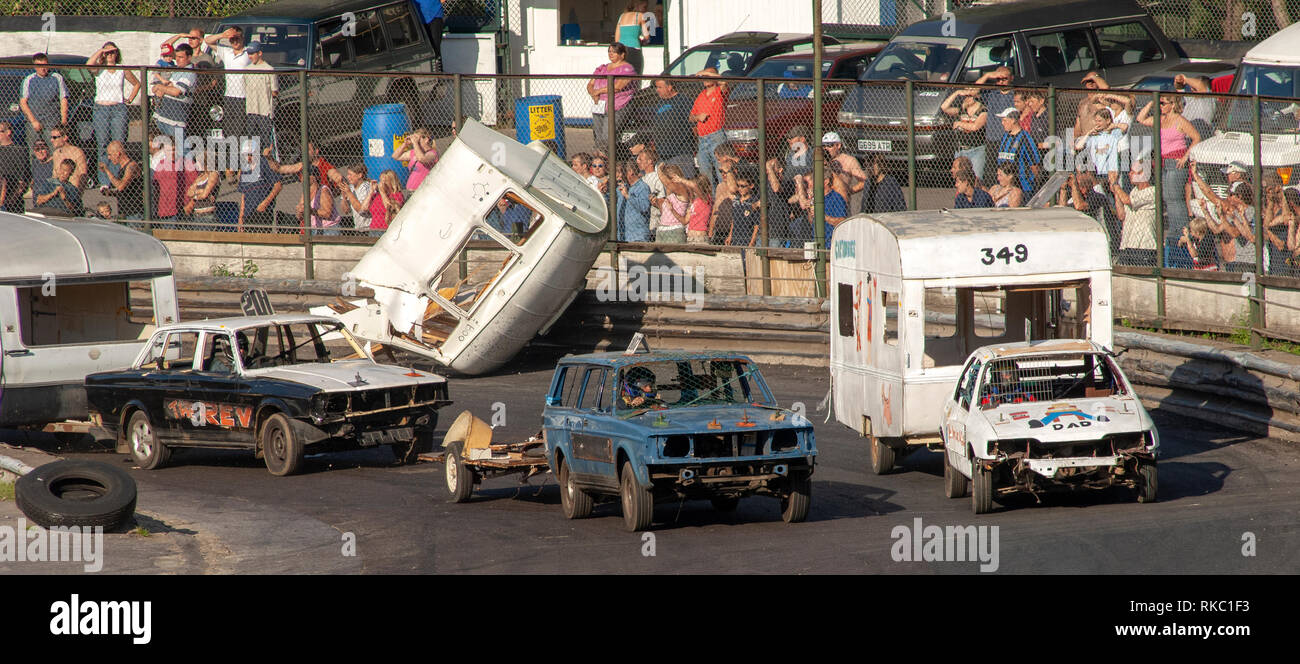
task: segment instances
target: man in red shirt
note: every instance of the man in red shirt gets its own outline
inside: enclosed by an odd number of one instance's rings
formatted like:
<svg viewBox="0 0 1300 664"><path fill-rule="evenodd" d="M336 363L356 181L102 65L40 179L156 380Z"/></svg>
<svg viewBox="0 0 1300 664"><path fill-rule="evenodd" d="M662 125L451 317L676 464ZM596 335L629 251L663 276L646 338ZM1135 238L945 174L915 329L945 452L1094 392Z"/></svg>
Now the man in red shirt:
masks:
<svg viewBox="0 0 1300 664"><path fill-rule="evenodd" d="M703 90L697 97L691 110L690 121L695 124L698 141L696 160L700 171L716 186L721 177L713 151L727 140L723 128L725 119L726 83L708 79L720 76L715 68L710 67L699 72L697 76L706 77Z"/></svg>

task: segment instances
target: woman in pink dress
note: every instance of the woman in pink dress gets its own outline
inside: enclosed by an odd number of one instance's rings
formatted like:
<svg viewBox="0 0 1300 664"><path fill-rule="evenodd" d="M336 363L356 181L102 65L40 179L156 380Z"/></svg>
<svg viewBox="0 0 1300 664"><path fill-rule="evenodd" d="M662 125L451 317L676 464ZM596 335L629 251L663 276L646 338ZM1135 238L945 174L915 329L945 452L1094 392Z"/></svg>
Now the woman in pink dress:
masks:
<svg viewBox="0 0 1300 664"><path fill-rule="evenodd" d="M390 169L382 172L378 184L378 195L372 197L370 206L372 235L381 235L387 229L393 218L400 209L404 202L404 198L395 172Z"/></svg>
<svg viewBox="0 0 1300 664"><path fill-rule="evenodd" d="M406 162L409 170L406 186L407 191L415 191L438 160L440 156L430 130L426 128L418 128L410 134L402 149L394 155L395 159Z"/></svg>

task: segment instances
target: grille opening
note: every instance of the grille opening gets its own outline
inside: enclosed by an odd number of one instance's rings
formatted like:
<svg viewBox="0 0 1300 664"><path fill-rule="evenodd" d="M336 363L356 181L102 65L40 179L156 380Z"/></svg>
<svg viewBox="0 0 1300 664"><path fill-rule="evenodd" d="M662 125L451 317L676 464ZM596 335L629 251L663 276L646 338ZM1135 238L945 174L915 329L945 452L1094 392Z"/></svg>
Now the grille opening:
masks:
<svg viewBox="0 0 1300 664"><path fill-rule="evenodd" d="M734 434L700 434L696 436L695 456L700 458L719 457L729 457L735 455Z"/></svg>
<svg viewBox="0 0 1300 664"><path fill-rule="evenodd" d="M796 449L799 443L798 435L797 431L790 429L785 429L773 432L771 447L771 452L786 451Z"/></svg>
<svg viewBox="0 0 1300 664"><path fill-rule="evenodd" d="M686 435L676 435L668 437L664 444L663 453L664 457L687 457L690 451L690 438Z"/></svg>

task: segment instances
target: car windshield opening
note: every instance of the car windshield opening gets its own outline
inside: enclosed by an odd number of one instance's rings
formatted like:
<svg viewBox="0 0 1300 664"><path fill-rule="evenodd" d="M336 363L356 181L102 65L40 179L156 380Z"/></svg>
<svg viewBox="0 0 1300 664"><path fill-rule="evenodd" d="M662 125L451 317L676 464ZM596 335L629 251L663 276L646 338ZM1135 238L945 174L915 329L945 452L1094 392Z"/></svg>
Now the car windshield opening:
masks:
<svg viewBox="0 0 1300 664"><path fill-rule="evenodd" d="M760 385L756 367L740 359L682 359L647 362L624 368L619 374L617 385L618 395L615 401L621 411L633 411L645 409L670 409L700 406L759 404L771 406L775 405Z"/></svg>
<svg viewBox="0 0 1300 664"><path fill-rule="evenodd" d="M1300 131L1300 101L1295 100L1300 97L1300 67L1244 64L1236 80L1236 93L1243 95L1259 95L1263 97L1291 98L1286 100L1272 99L1261 99L1260 126L1262 132L1278 134L1294 134ZM1227 123L1230 130L1252 131L1254 102L1250 99L1233 99Z"/></svg>
<svg viewBox="0 0 1300 664"><path fill-rule="evenodd" d="M889 43L874 60L864 76L865 80L892 80L947 81L960 61L963 45L962 40L944 41L896 41Z"/></svg>
<svg viewBox="0 0 1300 664"><path fill-rule="evenodd" d="M986 366L978 401L981 407L987 409L1010 404L1105 397L1124 394L1123 384L1117 377L1108 358L1099 353L1082 353L1076 354L1028 355L993 360Z"/></svg>
<svg viewBox="0 0 1300 664"><path fill-rule="evenodd" d="M342 325L338 323L311 322L275 325L271 324L239 330L234 334L244 369L259 369L273 367L332 362L332 356L324 340L325 335L336 334L343 335Z"/></svg>
<svg viewBox="0 0 1300 664"><path fill-rule="evenodd" d="M749 74L749 78L782 79L778 81L769 81L765 86L765 97L769 99L780 98L812 98L812 59L807 60L769 60L760 64ZM747 99L757 98L757 83L742 82L734 85L728 96L728 100ZM825 60L822 66L822 76L827 75L832 67L833 61Z"/></svg>
<svg viewBox="0 0 1300 664"><path fill-rule="evenodd" d="M264 61L275 68L285 68L306 67L308 60L309 49L308 38L308 26L293 24L255 23L231 23L218 26L217 33L231 27L242 27L246 42L257 40L261 43Z"/></svg>
<svg viewBox="0 0 1300 664"><path fill-rule="evenodd" d="M672 65L666 73L670 75L681 76L693 75L706 68L713 67L722 76L744 76L747 71L754 54L752 50L721 47L717 48L704 48L689 51L676 63Z"/></svg>

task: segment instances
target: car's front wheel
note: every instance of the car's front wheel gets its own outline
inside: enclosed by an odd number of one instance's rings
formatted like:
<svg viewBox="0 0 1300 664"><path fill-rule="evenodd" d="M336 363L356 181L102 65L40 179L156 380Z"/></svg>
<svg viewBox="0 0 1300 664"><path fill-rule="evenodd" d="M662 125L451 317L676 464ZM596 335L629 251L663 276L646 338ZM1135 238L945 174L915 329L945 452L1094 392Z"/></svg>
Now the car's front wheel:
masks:
<svg viewBox="0 0 1300 664"><path fill-rule="evenodd" d="M884 440L871 434L869 444L870 444L871 464L873 472L877 475L882 475L890 473L894 469L896 456L894 448L886 444Z"/></svg>
<svg viewBox="0 0 1300 664"><path fill-rule="evenodd" d="M288 418L284 414L276 413L268 418L263 426L261 436L264 460L270 473L277 476L285 476L295 474L300 468L304 455L303 443L295 434Z"/></svg>
<svg viewBox="0 0 1300 664"><path fill-rule="evenodd" d="M972 467L971 493L973 513L978 514L984 514L993 510L993 474L991 470L984 468L981 463L975 462Z"/></svg>
<svg viewBox="0 0 1300 664"><path fill-rule="evenodd" d="M791 477L788 494L782 500L782 518L785 523L798 523L806 520L811 504L811 479L809 475L803 475L799 477Z"/></svg>
<svg viewBox="0 0 1300 664"><path fill-rule="evenodd" d="M621 475L621 498L625 528L629 531L634 532L645 530L652 522L654 502L652 489L641 487L637 480L632 464L628 461L624 463Z"/></svg>
<svg viewBox="0 0 1300 664"><path fill-rule="evenodd" d="M1157 498L1158 487L1157 468L1155 462L1143 462L1139 464L1137 470L1139 486L1137 499L1139 503L1149 503L1156 502Z"/></svg>

